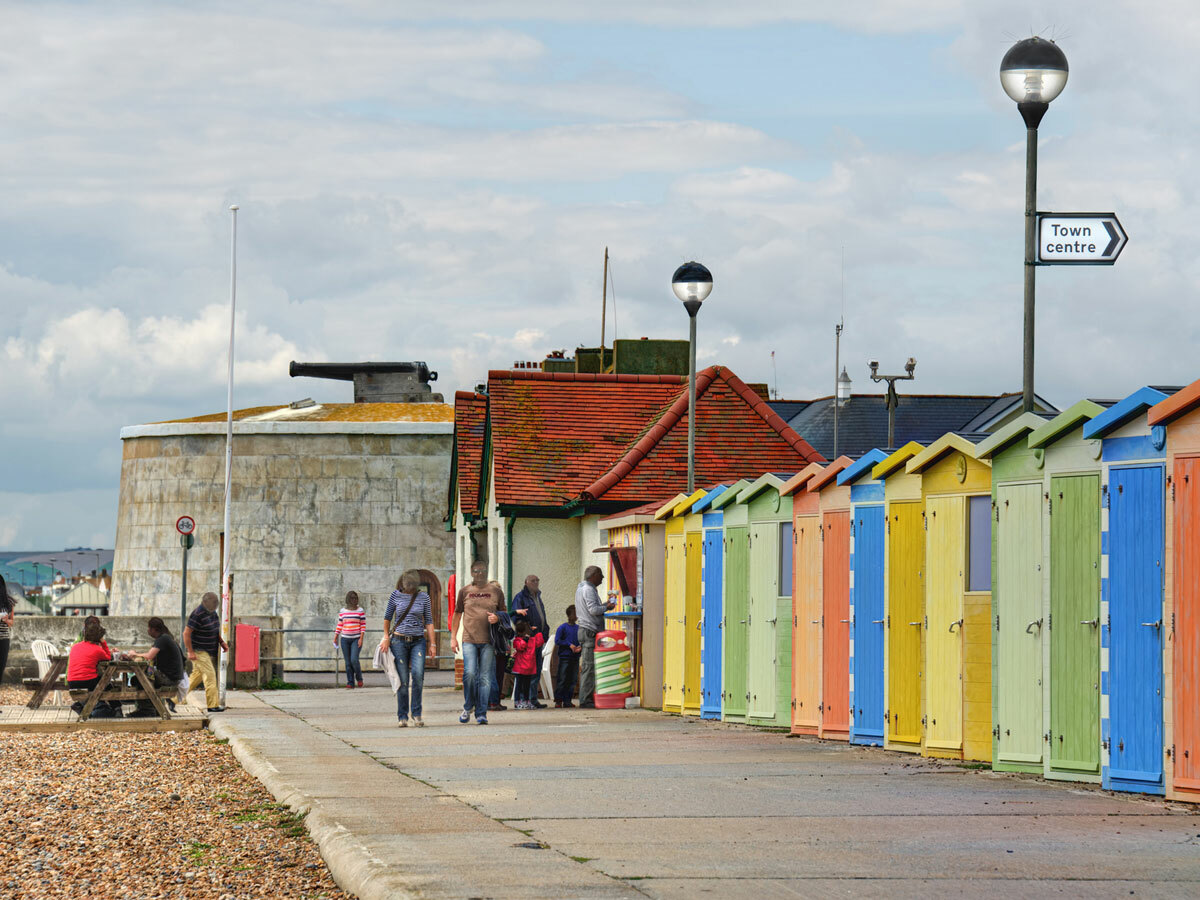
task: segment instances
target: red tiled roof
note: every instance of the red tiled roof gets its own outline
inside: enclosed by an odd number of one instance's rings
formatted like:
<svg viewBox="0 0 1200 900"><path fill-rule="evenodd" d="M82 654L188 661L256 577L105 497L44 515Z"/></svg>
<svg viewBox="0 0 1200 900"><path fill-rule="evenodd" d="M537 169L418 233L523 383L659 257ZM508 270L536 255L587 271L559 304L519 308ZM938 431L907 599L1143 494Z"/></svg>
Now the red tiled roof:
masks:
<svg viewBox="0 0 1200 900"><path fill-rule="evenodd" d="M460 508L465 515L478 514L480 501L481 471L485 439L485 427L487 411L487 396L480 394L460 391L455 394L455 443L457 486Z"/></svg>
<svg viewBox="0 0 1200 900"><path fill-rule="evenodd" d="M676 376L573 374L517 370L489 372L490 415L497 501L507 505L563 505L579 498L636 503L684 489L686 481L687 379ZM795 470L821 457L774 413L760 397L727 369L712 366L697 375L696 482L704 484L754 477L765 471Z"/></svg>

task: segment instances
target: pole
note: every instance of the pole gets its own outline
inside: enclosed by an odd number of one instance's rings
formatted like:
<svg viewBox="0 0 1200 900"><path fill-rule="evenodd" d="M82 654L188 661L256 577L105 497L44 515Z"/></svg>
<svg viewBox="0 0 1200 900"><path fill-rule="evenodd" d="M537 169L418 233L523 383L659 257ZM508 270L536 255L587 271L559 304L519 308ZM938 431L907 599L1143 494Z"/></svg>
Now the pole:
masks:
<svg viewBox="0 0 1200 900"><path fill-rule="evenodd" d="M233 426L234 339L235 335L236 293L237 204L230 207L232 216L231 249L230 330L227 373L227 427L225 461L224 512L224 534L222 568L221 636L227 645L230 634L229 616L231 603L230 590L231 501L231 477ZM219 705L223 707L226 703L227 677L225 653L222 649L218 661Z"/></svg>
<svg viewBox="0 0 1200 900"><path fill-rule="evenodd" d="M1034 357L1035 335L1036 208L1037 164L1037 147L1038 133L1036 124L1027 129L1025 209L1024 314L1023 379L1023 410L1030 413L1034 408Z"/></svg>
<svg viewBox="0 0 1200 900"><path fill-rule="evenodd" d="M184 628L186 627L187 615L187 574L188 552L188 536L182 536L183 555L182 564L181 616L179 636L181 640Z"/></svg>
<svg viewBox="0 0 1200 900"><path fill-rule="evenodd" d="M839 392L840 386L839 382L840 372L840 334L843 328L843 323L839 322L835 327L835 377L833 397L834 407L833 442L833 459L837 460L838 456L839 420L840 397Z"/></svg>
<svg viewBox="0 0 1200 900"><path fill-rule="evenodd" d="M604 263L602 297L602 326L600 347L601 351L601 371L605 369L604 362L604 351L606 335L607 283L608 257L608 248L605 246Z"/></svg>
<svg viewBox="0 0 1200 900"><path fill-rule="evenodd" d="M898 400L894 384L894 380L889 379L888 384L887 404L888 412L888 449L889 453L895 450L894 431L894 421L895 411Z"/></svg>
<svg viewBox="0 0 1200 900"><path fill-rule="evenodd" d="M688 452L687 489L689 495L695 491L695 418L696 394L696 316L700 303L696 303L694 308L689 308L689 373Z"/></svg>

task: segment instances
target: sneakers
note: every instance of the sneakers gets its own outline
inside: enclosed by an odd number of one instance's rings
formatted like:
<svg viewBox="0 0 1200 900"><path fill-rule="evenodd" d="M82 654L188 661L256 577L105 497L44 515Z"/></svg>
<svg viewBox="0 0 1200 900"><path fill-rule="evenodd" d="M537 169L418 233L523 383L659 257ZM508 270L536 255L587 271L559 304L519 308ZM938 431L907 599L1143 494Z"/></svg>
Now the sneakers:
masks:
<svg viewBox="0 0 1200 900"><path fill-rule="evenodd" d="M507 709L503 704L499 703L489 704L487 709L490 711L503 711Z"/></svg>
<svg viewBox="0 0 1200 900"><path fill-rule="evenodd" d="M408 721L402 719L398 721L398 728L404 728L408 727Z"/></svg>
<svg viewBox="0 0 1200 900"><path fill-rule="evenodd" d="M352 683L347 683L345 686L346 689L352 689L354 688L354 684Z"/></svg>
<svg viewBox="0 0 1200 900"><path fill-rule="evenodd" d="M564 703L560 700L556 700L554 706L556 708L562 708Z"/></svg>
<svg viewBox="0 0 1200 900"><path fill-rule="evenodd" d="M358 680L356 685L359 689L364 687L364 683L362 680Z"/></svg>
<svg viewBox="0 0 1200 900"><path fill-rule="evenodd" d="M216 707L207 707L206 711L210 713L224 712L226 707L220 706Z"/></svg>
<svg viewBox="0 0 1200 900"><path fill-rule="evenodd" d="M413 716L411 720L413 727L419 728L424 727L423 719L419 716Z"/></svg>
<svg viewBox="0 0 1200 900"><path fill-rule="evenodd" d="M484 717L480 717L476 720L476 724L481 726L489 724L487 719L485 715Z"/></svg>
<svg viewBox="0 0 1200 900"><path fill-rule="evenodd" d="M538 709L547 708L547 704L541 702L537 700L534 700L531 705L532 708Z"/></svg>
<svg viewBox="0 0 1200 900"><path fill-rule="evenodd" d="M471 716L470 710L464 709L459 718L459 722L463 724L469 723Z"/></svg>

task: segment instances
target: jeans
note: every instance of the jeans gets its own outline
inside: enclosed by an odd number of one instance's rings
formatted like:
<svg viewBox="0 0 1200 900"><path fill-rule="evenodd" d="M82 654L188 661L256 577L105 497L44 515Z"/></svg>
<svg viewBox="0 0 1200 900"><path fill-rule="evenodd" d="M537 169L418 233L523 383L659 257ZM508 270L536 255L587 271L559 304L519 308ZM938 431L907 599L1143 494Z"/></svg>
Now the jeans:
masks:
<svg viewBox="0 0 1200 900"><path fill-rule="evenodd" d="M396 635L391 640L389 647L394 659L401 686L397 692L397 711L398 721L405 722L410 717L420 717L422 713L422 700L426 650L426 640L423 636L418 640L409 642ZM411 704L410 701L410 680L411 682Z"/></svg>
<svg viewBox="0 0 1200 900"><path fill-rule="evenodd" d="M532 674L514 674L515 685L514 694L514 703L532 703L536 694L535 681L536 676Z"/></svg>
<svg viewBox="0 0 1200 900"><path fill-rule="evenodd" d="M0 640L0 680L1 682L6 668L11 646L11 638L4 638Z"/></svg>
<svg viewBox="0 0 1200 900"><path fill-rule="evenodd" d="M473 711L477 719L486 718L489 697L492 691L496 653L491 643L462 643L463 669L464 711L469 714Z"/></svg>
<svg viewBox="0 0 1200 900"><path fill-rule="evenodd" d="M122 711L120 701L111 701L100 699L93 709L93 714L98 714L100 718L107 714L118 714ZM94 689L99 682L100 676L98 675L92 678L81 680L68 680L67 685L68 690L82 691ZM72 711L81 712L85 703L81 701L77 701L72 704ZM113 687L117 687L114 681Z"/></svg>
<svg viewBox="0 0 1200 900"><path fill-rule="evenodd" d="M499 705L507 669L508 655L495 652L493 647L495 669L494 676L489 693L489 705L494 706Z"/></svg>
<svg viewBox="0 0 1200 900"><path fill-rule="evenodd" d="M347 685L351 686L357 681L360 685L364 680L360 660L359 636L341 636L339 640L340 646L345 662Z"/></svg>
<svg viewBox="0 0 1200 900"><path fill-rule="evenodd" d="M579 673L579 658L569 651L564 652L560 650L558 661L555 695L555 700L565 703L571 702L573 697Z"/></svg>
<svg viewBox="0 0 1200 900"><path fill-rule="evenodd" d="M580 678L579 697L581 706L594 703L595 677L595 669L594 652L596 632L581 626L578 629L578 639L582 649L580 664Z"/></svg>
<svg viewBox="0 0 1200 900"><path fill-rule="evenodd" d="M149 678L156 688L160 688L173 686L178 683L178 679L171 679L160 670L152 669L153 675ZM144 699L136 701L136 712L146 714L153 714L157 715L157 711L154 706L152 701L148 699ZM135 679L134 684L140 688L141 686L140 682ZM165 706L168 698L162 698Z"/></svg>

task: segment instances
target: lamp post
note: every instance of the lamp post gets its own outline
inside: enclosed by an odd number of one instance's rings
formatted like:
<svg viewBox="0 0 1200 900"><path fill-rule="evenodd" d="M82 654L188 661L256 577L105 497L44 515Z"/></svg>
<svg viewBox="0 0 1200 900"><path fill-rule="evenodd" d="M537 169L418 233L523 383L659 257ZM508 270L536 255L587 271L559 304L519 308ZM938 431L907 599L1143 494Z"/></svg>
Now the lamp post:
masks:
<svg viewBox="0 0 1200 900"><path fill-rule="evenodd" d="M695 489L695 416L696 394L696 317L701 305L712 290L712 277L710 271L698 262L690 261L677 268L672 277L672 291L683 304L689 316L689 395L688 418L688 459L687 490L690 495Z"/></svg>
<svg viewBox="0 0 1200 900"><path fill-rule="evenodd" d="M1061 93L1067 82L1069 70L1066 57L1054 42L1040 37L1032 37L1015 43L1003 57L1000 68L1000 77L1003 89L1016 103L1027 128L1026 153L1024 301L1023 408L1026 412L1034 410L1034 352L1035 306L1037 148L1038 127L1051 102Z"/></svg>
<svg viewBox="0 0 1200 900"><path fill-rule="evenodd" d="M878 361L872 360L869 364L872 382L887 381L888 385L886 400L888 412L888 452L895 450L894 429L895 410L898 404L898 396L895 389L895 382L899 380L914 380L915 374L916 358L909 358L905 364L905 375L878 375Z"/></svg>
<svg viewBox="0 0 1200 900"><path fill-rule="evenodd" d="M95 556L96 562L95 576L99 582L101 572L100 571L100 553L93 551L78 551L78 556Z"/></svg>

